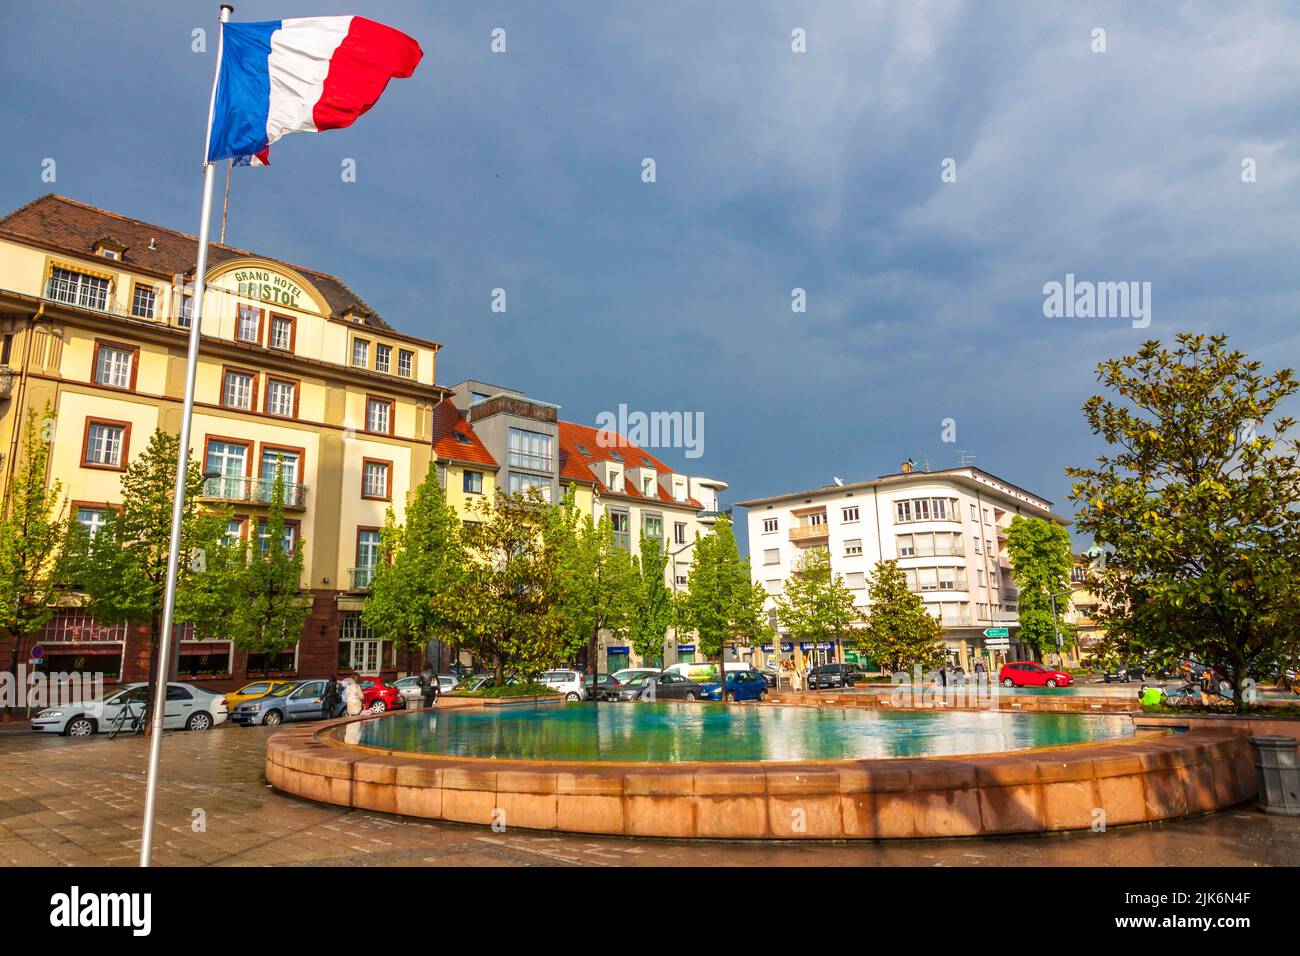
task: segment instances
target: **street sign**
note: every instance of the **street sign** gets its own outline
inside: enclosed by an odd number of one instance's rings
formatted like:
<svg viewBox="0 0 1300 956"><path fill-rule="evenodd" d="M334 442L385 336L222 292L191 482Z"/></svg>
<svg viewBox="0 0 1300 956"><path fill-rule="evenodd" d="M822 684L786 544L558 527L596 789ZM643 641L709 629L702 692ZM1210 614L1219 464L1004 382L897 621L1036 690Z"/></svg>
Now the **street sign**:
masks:
<svg viewBox="0 0 1300 956"><path fill-rule="evenodd" d="M1009 638L1009 628L1001 627L991 627L986 629L982 632L986 638Z"/></svg>

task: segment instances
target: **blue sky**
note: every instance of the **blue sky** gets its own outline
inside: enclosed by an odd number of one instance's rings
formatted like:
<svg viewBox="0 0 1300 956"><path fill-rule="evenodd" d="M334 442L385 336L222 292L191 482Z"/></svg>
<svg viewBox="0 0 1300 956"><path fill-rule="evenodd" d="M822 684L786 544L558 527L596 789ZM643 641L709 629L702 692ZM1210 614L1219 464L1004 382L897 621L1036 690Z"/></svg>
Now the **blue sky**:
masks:
<svg viewBox="0 0 1300 956"><path fill-rule="evenodd" d="M730 481L729 501L889 473L906 457L948 468L968 449L979 466L1051 499L1068 515L1066 465L1085 463L1100 450L1080 415L1098 362L1179 330L1222 331L1270 368L1300 361L1296 267L1300 20L1284 4L896 2L422 2L238 2L236 20L358 12L417 38L426 55L414 78L393 82L379 105L349 130L287 137L272 148L272 168L236 170L228 242L337 274L400 330L441 341L440 382L475 376L560 404L565 418L591 423L605 409L703 412L704 457L661 450L669 463ZM215 51L216 3L52 3L9 8L0 41L0 207L9 210L48 190L190 232L197 230L202 137ZM1042 286L1069 274L1096 281L1150 281L1153 323L1143 330L1122 319L1045 319ZM195 27L209 29L207 54L190 51ZM791 312L791 289L806 289L807 312ZM492 289L506 289L507 313L491 312ZM507 53L490 51L491 30L506 30ZM40 181L44 158L57 160L57 183ZM806 54L790 50L793 29L806 30ZM956 160L957 182L940 181L944 159ZM340 163L356 160L357 182L343 183ZM657 182L641 181L644 158L655 159ZM1244 158L1255 160L1257 182L1241 182ZM956 420L956 443L940 440L946 418ZM1106 52L1092 52L1095 28L1105 29Z"/></svg>

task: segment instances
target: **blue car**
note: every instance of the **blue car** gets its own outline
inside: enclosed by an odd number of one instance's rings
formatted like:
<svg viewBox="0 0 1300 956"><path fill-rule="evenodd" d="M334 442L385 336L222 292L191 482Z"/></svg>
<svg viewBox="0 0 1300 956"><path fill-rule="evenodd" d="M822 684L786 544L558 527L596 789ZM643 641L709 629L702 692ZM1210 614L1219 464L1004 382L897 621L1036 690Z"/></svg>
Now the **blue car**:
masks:
<svg viewBox="0 0 1300 956"><path fill-rule="evenodd" d="M726 676L727 701L763 700L767 697L768 686L763 676L755 670L728 672ZM703 695L706 700L721 701L721 685L716 682L703 684Z"/></svg>

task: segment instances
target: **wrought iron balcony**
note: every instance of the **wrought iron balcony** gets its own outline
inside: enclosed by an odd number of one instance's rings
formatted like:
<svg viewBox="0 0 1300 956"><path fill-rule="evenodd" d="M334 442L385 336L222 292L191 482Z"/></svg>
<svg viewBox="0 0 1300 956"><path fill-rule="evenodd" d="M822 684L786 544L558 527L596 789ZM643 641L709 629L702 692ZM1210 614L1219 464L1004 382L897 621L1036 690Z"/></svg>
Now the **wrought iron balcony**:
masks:
<svg viewBox="0 0 1300 956"><path fill-rule="evenodd" d="M269 504L272 500L274 480L270 478L232 477L210 477L204 480L202 497L245 503ZM305 508L308 485L284 481L282 485L285 509L301 510Z"/></svg>
<svg viewBox="0 0 1300 956"><path fill-rule="evenodd" d="M374 578L376 568L373 566L349 568L350 590L355 591L369 591Z"/></svg>

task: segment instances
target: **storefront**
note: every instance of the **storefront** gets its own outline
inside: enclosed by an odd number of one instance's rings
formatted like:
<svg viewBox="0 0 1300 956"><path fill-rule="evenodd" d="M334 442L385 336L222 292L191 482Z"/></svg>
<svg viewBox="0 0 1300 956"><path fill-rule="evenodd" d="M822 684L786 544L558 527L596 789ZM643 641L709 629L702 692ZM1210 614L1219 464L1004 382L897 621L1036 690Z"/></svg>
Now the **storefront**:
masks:
<svg viewBox="0 0 1300 956"><path fill-rule="evenodd" d="M611 674L631 666L630 647L623 645L615 645L606 647L606 672Z"/></svg>

